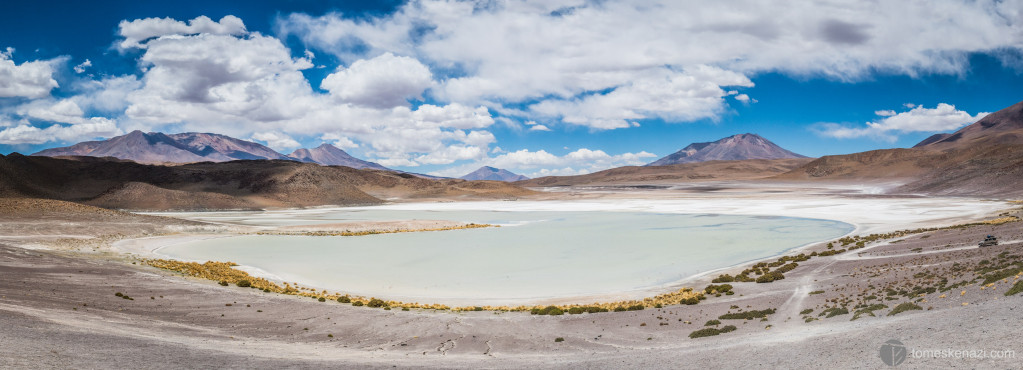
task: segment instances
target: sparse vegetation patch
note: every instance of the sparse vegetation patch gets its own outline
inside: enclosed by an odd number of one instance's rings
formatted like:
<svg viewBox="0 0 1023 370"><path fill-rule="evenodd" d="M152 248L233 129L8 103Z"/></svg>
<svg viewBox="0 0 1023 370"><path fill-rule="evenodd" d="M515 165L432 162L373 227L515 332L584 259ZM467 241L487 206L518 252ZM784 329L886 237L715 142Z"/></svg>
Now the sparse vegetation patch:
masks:
<svg viewBox="0 0 1023 370"><path fill-rule="evenodd" d="M922 310L922 307L912 303L906 302L894 307L888 314L888 316L893 316L900 313L907 311L914 310Z"/></svg>
<svg viewBox="0 0 1023 370"><path fill-rule="evenodd" d="M750 320L756 318L766 318L767 316L776 312L776 309L770 308L771 309L749 311L732 313L727 313L718 317L723 320Z"/></svg>
<svg viewBox="0 0 1023 370"><path fill-rule="evenodd" d="M705 328L697 330L689 334L689 338L699 338L704 337L713 336L734 331L737 329L734 325L728 325L719 329L717 328Z"/></svg>

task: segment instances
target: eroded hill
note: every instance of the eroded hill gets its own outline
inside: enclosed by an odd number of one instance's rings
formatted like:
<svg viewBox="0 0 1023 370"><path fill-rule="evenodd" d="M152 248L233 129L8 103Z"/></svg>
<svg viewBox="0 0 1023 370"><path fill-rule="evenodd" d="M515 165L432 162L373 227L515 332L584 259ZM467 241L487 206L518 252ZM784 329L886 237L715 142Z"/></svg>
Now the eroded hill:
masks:
<svg viewBox="0 0 1023 370"><path fill-rule="evenodd" d="M4 197L21 196L72 201L109 208L147 210L257 209L271 207L302 207L306 206L380 204L383 198L513 198L533 193L513 185L495 182L473 182L461 180L430 180L407 174L279 160L252 160L217 163L204 162L177 166L148 165L106 158L83 157L53 158L13 154L0 158L0 190Z"/></svg>

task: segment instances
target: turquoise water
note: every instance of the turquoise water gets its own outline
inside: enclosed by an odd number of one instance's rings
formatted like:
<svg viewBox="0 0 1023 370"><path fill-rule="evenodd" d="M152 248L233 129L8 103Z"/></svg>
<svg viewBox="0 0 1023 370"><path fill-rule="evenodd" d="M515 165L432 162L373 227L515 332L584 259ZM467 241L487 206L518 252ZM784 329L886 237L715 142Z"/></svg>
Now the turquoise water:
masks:
<svg viewBox="0 0 1023 370"><path fill-rule="evenodd" d="M699 273L773 255L795 247L844 235L853 229L852 225L830 220L731 215L604 212L544 212L345 210L322 213L299 220L285 218L267 219L255 214L234 213L219 220L252 224L334 223L342 221L431 219L506 225L496 228L341 237L283 236L241 236L197 241L165 247L158 252L176 259L230 261L257 268L290 282L352 294L427 302L506 304L541 301L545 299L625 293L662 286Z"/></svg>

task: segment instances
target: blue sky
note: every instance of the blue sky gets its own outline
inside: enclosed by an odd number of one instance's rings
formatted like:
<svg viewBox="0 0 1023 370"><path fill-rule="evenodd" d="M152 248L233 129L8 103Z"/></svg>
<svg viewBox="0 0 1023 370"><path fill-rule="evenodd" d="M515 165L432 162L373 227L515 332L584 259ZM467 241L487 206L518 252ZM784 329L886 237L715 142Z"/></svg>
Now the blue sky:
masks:
<svg viewBox="0 0 1023 370"><path fill-rule="evenodd" d="M546 1L328 1L294 0L237 2L193 1L9 2L0 3L0 153L24 153L142 130L167 132L196 131L220 133L264 143L284 153L329 141L357 156L408 171L457 176L488 164L531 176L584 173L617 166L647 163L697 141L710 141L738 133L754 132L798 153L814 156L910 146L934 133L951 131L1023 99L1023 30L1020 1L775 3L760 1L708 3L683 1L599 2L572 0Z"/></svg>

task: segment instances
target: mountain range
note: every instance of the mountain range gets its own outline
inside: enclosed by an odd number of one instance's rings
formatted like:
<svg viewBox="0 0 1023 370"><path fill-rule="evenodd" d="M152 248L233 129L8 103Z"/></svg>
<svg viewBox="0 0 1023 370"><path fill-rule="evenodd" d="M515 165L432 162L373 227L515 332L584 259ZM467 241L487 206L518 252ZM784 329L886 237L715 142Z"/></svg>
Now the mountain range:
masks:
<svg viewBox="0 0 1023 370"><path fill-rule="evenodd" d="M916 144L913 148L934 149L945 149L973 145L1017 144L1023 142L1023 100L1009 107L987 115L975 123L967 126L953 133L936 134Z"/></svg>
<svg viewBox="0 0 1023 370"><path fill-rule="evenodd" d="M621 167L585 175L543 177L514 183L525 187L576 186L603 186L686 183L704 181L782 181L789 183L875 184L890 194L914 194L1011 198L1023 197L1023 147L1023 101L989 115L955 132L935 135L922 141L912 148L886 149L816 158L806 158L779 148L760 137L752 134L737 135L711 143L695 143L678 152L643 167ZM790 159L743 159L766 152L795 157ZM736 158L741 160L718 160L724 158ZM682 163L662 166L666 163Z"/></svg>
<svg viewBox="0 0 1023 370"><path fill-rule="evenodd" d="M1023 101L989 115L951 134L937 134L926 139L909 149L885 149L842 155L824 156L782 175L776 176L777 179L789 181L854 181L859 183L878 181L899 183L896 187L889 189L889 193L996 197L1023 197L1023 155Z"/></svg>
<svg viewBox="0 0 1023 370"><path fill-rule="evenodd" d="M190 133L169 135L137 132L103 141L86 142L63 148L50 149L29 157L15 153L0 157L0 197L32 197L68 200L112 208L143 209L198 209L253 208L377 203L386 198L512 198L533 193L522 186L545 186L667 184L714 180L802 183L883 184L885 193L991 197L1006 199L1023 198L1023 128L1023 101L991 114L955 132L932 136L912 148L886 149L817 158L803 158L753 134L737 135L710 143L697 143L647 166L615 168L587 175L537 178L509 183L452 179L428 179L405 173L356 169L343 166L324 166L304 162L358 163L340 149L324 146L285 156L261 145L220 135ZM484 167L471 176L516 176L510 172ZM141 164L116 158L162 163L196 162L190 164L167 166ZM747 159L765 155L789 156L781 159ZM675 161L683 163L661 166L655 164ZM264 159L237 162L231 159Z"/></svg>
<svg viewBox="0 0 1023 370"><path fill-rule="evenodd" d="M734 160L808 158L782 148L770 141L756 134L747 133L730 136L713 142L693 143L674 153L647 164L647 166L663 166L687 163L702 162L720 160L729 161Z"/></svg>
<svg viewBox="0 0 1023 370"><path fill-rule="evenodd" d="M332 145L325 143L315 148L309 149L302 148L294 151L288 157L304 162L317 163L323 165L333 165L344 166L359 169L371 169L388 171L392 170L374 162L370 162L353 157L346 152Z"/></svg>
<svg viewBox="0 0 1023 370"><path fill-rule="evenodd" d="M290 155L281 154L266 146L253 142L234 138L224 135L208 133L193 133L165 134L157 132L146 133L137 130L130 133L105 140L84 142L65 147L47 149L31 155L47 157L69 156L113 157L145 164L163 164L209 162L223 162L237 160L269 160L276 159L315 163L328 166L337 165L360 169L391 170L376 163L362 160L351 156L344 151L329 144L324 144L312 149L298 149Z"/></svg>
<svg viewBox="0 0 1023 370"><path fill-rule="evenodd" d="M14 153L0 156L0 197L27 197L70 201L107 208L138 210L192 210L288 208L327 205L383 204L383 199L512 199L534 193L512 184L500 182L467 181L456 179L428 179L405 173L322 165L289 160L263 160L191 163L171 166L142 164L108 157L77 156L56 158L44 156L29 156Z"/></svg>
<svg viewBox="0 0 1023 370"><path fill-rule="evenodd" d="M512 182L526 180L530 178L525 176L516 174L506 170L487 166L483 166L473 172L459 178L465 180L484 180L499 181Z"/></svg>

